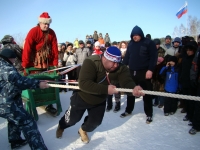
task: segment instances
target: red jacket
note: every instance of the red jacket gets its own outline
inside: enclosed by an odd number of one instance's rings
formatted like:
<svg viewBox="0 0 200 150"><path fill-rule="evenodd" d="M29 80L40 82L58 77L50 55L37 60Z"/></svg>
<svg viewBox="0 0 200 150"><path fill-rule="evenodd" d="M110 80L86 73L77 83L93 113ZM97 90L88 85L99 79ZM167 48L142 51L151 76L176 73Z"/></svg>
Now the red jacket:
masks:
<svg viewBox="0 0 200 150"><path fill-rule="evenodd" d="M26 68L29 67L33 67L33 60L30 59L31 57L32 52L30 51L34 51L41 50L39 49L43 46L45 38L46 38L45 34L43 33L39 26L35 26L37 27L32 28L29 32L25 40L25 42L22 57L22 66ZM49 66L57 66L58 64L58 53L57 40L55 32L51 29L49 28L48 40L47 41L48 45L50 45L51 53L50 51L49 62Z"/></svg>

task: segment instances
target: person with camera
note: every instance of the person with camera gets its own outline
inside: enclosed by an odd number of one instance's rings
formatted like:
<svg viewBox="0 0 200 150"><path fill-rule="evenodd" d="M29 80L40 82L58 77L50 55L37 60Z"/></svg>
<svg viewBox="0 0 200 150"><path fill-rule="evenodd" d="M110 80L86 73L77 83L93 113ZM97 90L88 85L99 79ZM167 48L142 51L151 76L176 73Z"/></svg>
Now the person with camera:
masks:
<svg viewBox="0 0 200 150"><path fill-rule="evenodd" d="M70 42L67 46L67 48L64 54L63 61L63 66L68 66L75 65L77 63L77 59L76 55L73 51L73 44L71 43ZM73 70L69 72L68 73L68 79L71 80L75 80L76 76L75 74L76 72L77 71Z"/></svg>

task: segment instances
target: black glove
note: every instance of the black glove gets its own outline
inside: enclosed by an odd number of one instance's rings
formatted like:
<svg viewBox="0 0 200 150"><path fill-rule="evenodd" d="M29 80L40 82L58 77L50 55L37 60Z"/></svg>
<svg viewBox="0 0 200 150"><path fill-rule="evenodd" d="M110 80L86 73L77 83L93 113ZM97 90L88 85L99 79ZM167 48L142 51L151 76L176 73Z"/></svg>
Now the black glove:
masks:
<svg viewBox="0 0 200 150"><path fill-rule="evenodd" d="M73 55L72 51L71 53L70 51L70 55Z"/></svg>
<svg viewBox="0 0 200 150"><path fill-rule="evenodd" d="M190 84L191 88L197 88L197 81L195 80L190 80Z"/></svg>
<svg viewBox="0 0 200 150"><path fill-rule="evenodd" d="M70 55L69 51L68 53L67 51L67 55Z"/></svg>

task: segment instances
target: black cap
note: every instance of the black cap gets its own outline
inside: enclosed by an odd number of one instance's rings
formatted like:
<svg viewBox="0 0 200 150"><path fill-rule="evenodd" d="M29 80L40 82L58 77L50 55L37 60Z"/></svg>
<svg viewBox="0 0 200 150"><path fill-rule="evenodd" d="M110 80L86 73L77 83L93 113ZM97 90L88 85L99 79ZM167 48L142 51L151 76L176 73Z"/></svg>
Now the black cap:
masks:
<svg viewBox="0 0 200 150"><path fill-rule="evenodd" d="M106 42L105 45L105 47L110 47L112 45L108 42Z"/></svg>
<svg viewBox="0 0 200 150"><path fill-rule="evenodd" d="M117 45L119 44L115 41L111 44L113 45Z"/></svg>
<svg viewBox="0 0 200 150"><path fill-rule="evenodd" d="M73 44L72 43L68 43L66 47L69 48L67 47L72 46L73 48Z"/></svg>
<svg viewBox="0 0 200 150"><path fill-rule="evenodd" d="M149 34L147 34L146 37L147 38L151 39L151 35Z"/></svg>
<svg viewBox="0 0 200 150"><path fill-rule="evenodd" d="M184 48L187 50L188 49L193 50L195 53L198 48L198 45L196 41L191 41L187 43Z"/></svg>
<svg viewBox="0 0 200 150"><path fill-rule="evenodd" d="M92 44L91 41L87 41L86 44Z"/></svg>
<svg viewBox="0 0 200 150"><path fill-rule="evenodd" d="M156 45L160 45L161 43L160 39L155 39L153 40L155 44Z"/></svg>
<svg viewBox="0 0 200 150"><path fill-rule="evenodd" d="M171 41L171 37L172 36L168 35L164 38L166 39L170 39Z"/></svg>
<svg viewBox="0 0 200 150"><path fill-rule="evenodd" d="M13 42L14 38L13 37L9 35L5 35L1 41L2 44L11 43Z"/></svg>
<svg viewBox="0 0 200 150"><path fill-rule="evenodd" d="M176 56L171 56L168 58L168 62L172 61L176 63L174 64L177 64L178 60Z"/></svg>
<svg viewBox="0 0 200 150"><path fill-rule="evenodd" d="M80 39L79 44L83 44L85 43L81 40Z"/></svg>
<svg viewBox="0 0 200 150"><path fill-rule="evenodd" d="M14 50L10 49L3 49L0 54L5 57L10 58L16 58L17 56Z"/></svg>

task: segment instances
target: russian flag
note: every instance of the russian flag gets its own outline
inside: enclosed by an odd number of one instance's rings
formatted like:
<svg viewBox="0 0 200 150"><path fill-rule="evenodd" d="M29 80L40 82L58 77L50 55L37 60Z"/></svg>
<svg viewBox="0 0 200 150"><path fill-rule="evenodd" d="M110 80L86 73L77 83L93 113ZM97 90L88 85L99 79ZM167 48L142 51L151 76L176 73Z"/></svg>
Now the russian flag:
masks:
<svg viewBox="0 0 200 150"><path fill-rule="evenodd" d="M178 19L182 17L182 15L186 14L188 10L187 9L187 3L185 3L185 5L179 9L178 13L175 15L179 18Z"/></svg>

